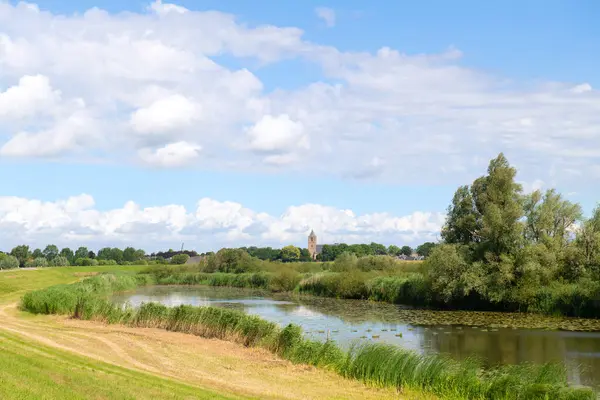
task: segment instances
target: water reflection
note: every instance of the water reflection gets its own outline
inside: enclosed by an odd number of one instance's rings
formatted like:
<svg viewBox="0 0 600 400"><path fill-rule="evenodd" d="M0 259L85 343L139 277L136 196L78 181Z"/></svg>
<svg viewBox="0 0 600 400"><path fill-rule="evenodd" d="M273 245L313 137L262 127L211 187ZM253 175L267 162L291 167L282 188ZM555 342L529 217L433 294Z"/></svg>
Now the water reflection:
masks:
<svg viewBox="0 0 600 400"><path fill-rule="evenodd" d="M268 295L255 291L226 288L156 286L141 288L135 292L121 294L115 297L115 302L123 304L128 302L135 307L144 302L158 302L172 307L183 304L224 307L241 310L283 325L294 323L300 325L309 337L316 340L325 340L328 335L342 346L347 346L356 341L372 341L398 345L421 352L436 352L447 353L458 360L476 356L487 364L511 364L525 362L563 362L567 367L569 378L572 383L600 387L600 332L571 332L565 331L479 327L451 325L446 321L443 325L419 326L406 322L406 307L363 301L341 300L307 297L292 297L288 295ZM414 314L422 311L410 310Z"/></svg>

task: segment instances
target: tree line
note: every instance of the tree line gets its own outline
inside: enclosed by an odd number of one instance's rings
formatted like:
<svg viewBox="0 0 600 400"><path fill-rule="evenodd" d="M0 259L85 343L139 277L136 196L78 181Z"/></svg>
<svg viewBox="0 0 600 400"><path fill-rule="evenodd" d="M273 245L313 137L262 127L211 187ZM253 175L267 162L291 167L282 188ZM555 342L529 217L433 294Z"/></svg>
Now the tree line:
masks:
<svg viewBox="0 0 600 400"><path fill-rule="evenodd" d="M600 308L596 305L600 289L600 207L596 207L589 218L584 218L581 206L566 199L554 189L523 194L522 186L515 181L516 171L501 152L488 166L487 174L476 179L472 183L458 188L447 211L448 216L441 233L443 243L435 248L426 263L431 288L439 300L447 304L476 306L480 308L499 308L525 311L558 312L563 314L585 316L600 316Z"/></svg>

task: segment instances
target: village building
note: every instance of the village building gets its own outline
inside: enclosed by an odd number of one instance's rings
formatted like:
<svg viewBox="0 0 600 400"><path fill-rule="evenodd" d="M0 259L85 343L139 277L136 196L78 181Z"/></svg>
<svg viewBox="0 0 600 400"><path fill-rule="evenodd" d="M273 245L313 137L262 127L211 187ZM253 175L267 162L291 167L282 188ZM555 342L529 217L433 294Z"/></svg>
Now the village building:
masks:
<svg viewBox="0 0 600 400"><path fill-rule="evenodd" d="M317 237L313 230L312 229L308 237L308 251L310 255L313 260L316 260L318 254L322 253L322 249L323 245L319 245L317 242Z"/></svg>

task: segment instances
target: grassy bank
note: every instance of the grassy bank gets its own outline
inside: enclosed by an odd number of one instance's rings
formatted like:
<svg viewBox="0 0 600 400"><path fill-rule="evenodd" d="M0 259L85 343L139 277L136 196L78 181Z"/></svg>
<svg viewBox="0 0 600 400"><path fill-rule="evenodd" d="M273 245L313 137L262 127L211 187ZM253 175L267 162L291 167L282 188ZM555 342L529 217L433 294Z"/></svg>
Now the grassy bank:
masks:
<svg viewBox="0 0 600 400"><path fill-rule="evenodd" d="M312 365L334 371L343 376L378 386L416 389L434 393L444 398L467 399L592 399L594 394L589 390L569 388L566 383L565 370L555 365L536 366L532 365L507 366L484 370L476 362L457 362L441 356L424 356L394 347L370 344L356 347L347 352L340 349L331 342L322 343L304 339L300 328L291 324L283 329L272 323L236 311L216 308L183 306L171 308L156 304L146 304L138 309L121 309L111 304L106 297L111 291L127 289L155 281L145 276L121 276L103 275L87 279L78 283L53 287L27 293L22 299L22 307L31 312L44 314L53 313L68 314L83 319L93 319L139 327L151 327L193 334L198 336L232 340L247 346L264 348L292 362Z"/></svg>
<svg viewBox="0 0 600 400"><path fill-rule="evenodd" d="M245 397L220 394L216 392L120 367L97 361L36 343L0 330L0 398L29 400L48 399L83 399L92 398L115 399L213 399L240 399Z"/></svg>

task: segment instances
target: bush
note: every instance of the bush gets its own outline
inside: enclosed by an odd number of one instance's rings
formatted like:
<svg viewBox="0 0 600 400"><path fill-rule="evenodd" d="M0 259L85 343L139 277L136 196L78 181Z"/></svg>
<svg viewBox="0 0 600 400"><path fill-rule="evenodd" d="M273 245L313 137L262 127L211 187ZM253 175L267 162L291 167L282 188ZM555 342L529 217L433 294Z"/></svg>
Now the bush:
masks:
<svg viewBox="0 0 600 400"><path fill-rule="evenodd" d="M87 258L79 258L75 260L75 265L80 266L97 266L99 262L95 259Z"/></svg>
<svg viewBox="0 0 600 400"><path fill-rule="evenodd" d="M30 268L38 268L46 267L50 266L46 258L42 257L39 257L32 260L29 260L25 263L25 267Z"/></svg>
<svg viewBox="0 0 600 400"><path fill-rule="evenodd" d="M16 257L9 255L5 255L0 261L0 269L14 269L19 267L19 261Z"/></svg>
<svg viewBox="0 0 600 400"><path fill-rule="evenodd" d="M66 257L62 256L56 256L50 263L50 265L53 266L58 267L69 266L70 264Z"/></svg>
<svg viewBox="0 0 600 400"><path fill-rule="evenodd" d="M269 289L274 292L279 292L292 291L297 286L301 279L300 275L291 269L286 268L273 275L270 282Z"/></svg>
<svg viewBox="0 0 600 400"><path fill-rule="evenodd" d="M110 259L106 260L107 259L100 259L102 260L98 260L98 265L103 266L111 266L118 265L118 263L114 260Z"/></svg>
<svg viewBox="0 0 600 400"><path fill-rule="evenodd" d="M189 255L185 254L176 254L178 255L174 255L171 259L171 264L180 265L185 264L189 259L190 258Z"/></svg>

